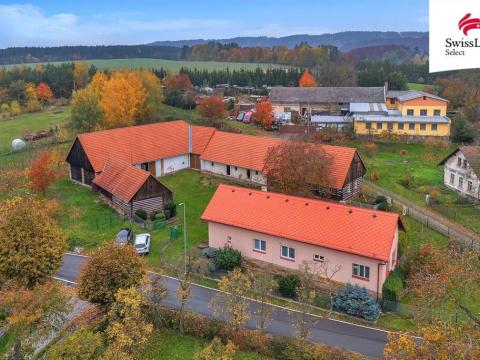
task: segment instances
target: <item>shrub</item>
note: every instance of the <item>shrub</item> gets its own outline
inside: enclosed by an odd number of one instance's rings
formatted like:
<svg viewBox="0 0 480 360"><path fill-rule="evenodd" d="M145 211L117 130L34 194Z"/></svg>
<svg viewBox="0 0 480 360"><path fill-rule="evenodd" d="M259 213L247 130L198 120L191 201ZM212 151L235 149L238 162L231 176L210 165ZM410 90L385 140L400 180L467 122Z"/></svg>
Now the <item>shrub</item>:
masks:
<svg viewBox="0 0 480 360"><path fill-rule="evenodd" d="M401 149L403 150L399 150L401 151L399 152L401 156L405 156L404 157L408 155L408 150L404 149Z"/></svg>
<svg viewBox="0 0 480 360"><path fill-rule="evenodd" d="M402 178L397 181L398 183L406 188L410 189L411 188L415 185L415 179L413 175L409 172L407 172Z"/></svg>
<svg viewBox="0 0 480 360"><path fill-rule="evenodd" d="M379 179L379 174L375 171L374 171L370 173L370 180L375 182L376 181L380 180Z"/></svg>
<svg viewBox="0 0 480 360"><path fill-rule="evenodd" d="M167 220L171 218L171 211L169 209L165 209L164 211L165 219Z"/></svg>
<svg viewBox="0 0 480 360"><path fill-rule="evenodd" d="M334 310L341 311L354 316L361 317L367 320L373 321L378 317L379 309L378 305L370 293L363 287L356 285L347 284L342 288L339 291L334 300L333 305Z"/></svg>
<svg viewBox="0 0 480 360"><path fill-rule="evenodd" d="M430 191L430 195L429 193L431 199L434 200L438 200L438 199L440 195L440 190L436 188L434 188Z"/></svg>
<svg viewBox="0 0 480 360"><path fill-rule="evenodd" d="M155 214L154 220L165 220L166 218L165 213L162 211L157 211Z"/></svg>
<svg viewBox="0 0 480 360"><path fill-rule="evenodd" d="M176 204L172 201L171 200L167 202L164 207L164 211L167 219L171 218L176 216ZM169 215L167 217L167 210Z"/></svg>
<svg viewBox="0 0 480 360"><path fill-rule="evenodd" d="M22 111L20 106L18 102L18 101L15 100L11 102L10 107L10 116L15 116L21 113Z"/></svg>
<svg viewBox="0 0 480 360"><path fill-rule="evenodd" d="M399 301L400 293L404 287L404 273L398 268L391 272L383 286L382 295L383 300L391 301L395 301L395 302Z"/></svg>
<svg viewBox="0 0 480 360"><path fill-rule="evenodd" d="M387 202L387 198L383 195L377 195L375 201L376 204L378 204L382 203Z"/></svg>
<svg viewBox="0 0 480 360"><path fill-rule="evenodd" d="M388 202L382 202L378 204L377 209L381 211L389 211L390 209L390 204L389 206Z"/></svg>
<svg viewBox="0 0 480 360"><path fill-rule="evenodd" d="M296 298L297 294L296 292L301 283L301 281L298 275L294 274L288 274L284 276L282 275L281 275L276 278L278 285L278 290L281 295L285 297L292 298Z"/></svg>
<svg viewBox="0 0 480 360"><path fill-rule="evenodd" d="M374 143L369 143L361 145L361 147L365 153L368 157L375 157L377 150L377 145Z"/></svg>
<svg viewBox="0 0 480 360"><path fill-rule="evenodd" d="M225 247L218 249L215 254L215 264L218 269L230 271L235 268L240 266L242 261L242 257L241 252L229 246L225 246Z"/></svg>
<svg viewBox="0 0 480 360"><path fill-rule="evenodd" d="M142 209L139 209L135 211L135 215L144 220L146 220L148 216L147 212L146 211Z"/></svg>

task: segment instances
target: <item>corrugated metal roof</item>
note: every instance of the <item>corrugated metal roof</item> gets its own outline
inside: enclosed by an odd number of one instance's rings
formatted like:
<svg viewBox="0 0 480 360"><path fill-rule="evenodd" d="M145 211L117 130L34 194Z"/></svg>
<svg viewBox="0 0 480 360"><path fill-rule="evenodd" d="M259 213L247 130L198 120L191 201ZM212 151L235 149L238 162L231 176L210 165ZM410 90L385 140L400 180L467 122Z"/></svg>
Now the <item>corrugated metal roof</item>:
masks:
<svg viewBox="0 0 480 360"><path fill-rule="evenodd" d="M314 123L351 123L351 122L350 118L344 116L340 116L320 115L312 115L311 118L311 122Z"/></svg>
<svg viewBox="0 0 480 360"><path fill-rule="evenodd" d="M389 259L398 226L403 227L398 214L361 208L317 200L298 197L231 186L220 184L202 215L202 220L214 222L319 246L358 255L385 261Z"/></svg>
<svg viewBox="0 0 480 360"><path fill-rule="evenodd" d="M354 115L355 121L378 122L385 122L418 123L449 123L449 118L445 116L394 116L372 115Z"/></svg>
<svg viewBox="0 0 480 360"><path fill-rule="evenodd" d="M380 112L387 113L387 109L385 103L375 103L368 102L364 103L350 103L349 111L354 113L359 112Z"/></svg>
<svg viewBox="0 0 480 360"><path fill-rule="evenodd" d="M270 94L270 100L274 103L340 103L363 102L374 102L378 103L385 102L385 92L383 87L272 87Z"/></svg>
<svg viewBox="0 0 480 360"><path fill-rule="evenodd" d="M387 98L396 98L401 102L410 100L422 97L424 96L435 99L448 102L448 100L432 94L421 91L415 90L407 90L403 91L397 90L390 90L388 91L387 92Z"/></svg>

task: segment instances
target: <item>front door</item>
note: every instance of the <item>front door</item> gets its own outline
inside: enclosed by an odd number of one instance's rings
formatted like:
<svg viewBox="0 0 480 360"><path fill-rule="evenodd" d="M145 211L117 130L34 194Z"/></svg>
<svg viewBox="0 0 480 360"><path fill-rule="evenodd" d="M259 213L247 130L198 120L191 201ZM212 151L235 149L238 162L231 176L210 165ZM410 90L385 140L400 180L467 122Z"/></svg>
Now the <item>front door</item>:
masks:
<svg viewBox="0 0 480 360"><path fill-rule="evenodd" d="M231 175L230 165L227 165L226 168L227 175L231 176L229 175Z"/></svg>

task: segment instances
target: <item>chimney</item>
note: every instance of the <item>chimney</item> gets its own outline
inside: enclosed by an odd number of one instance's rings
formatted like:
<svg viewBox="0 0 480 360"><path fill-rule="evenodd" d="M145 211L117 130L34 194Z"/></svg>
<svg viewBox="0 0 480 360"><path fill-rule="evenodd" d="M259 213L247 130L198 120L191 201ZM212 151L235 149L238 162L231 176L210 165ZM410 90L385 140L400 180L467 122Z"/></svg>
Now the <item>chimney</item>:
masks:
<svg viewBox="0 0 480 360"><path fill-rule="evenodd" d="M188 128L188 152L190 155L193 151L192 150L192 127L189 123Z"/></svg>
<svg viewBox="0 0 480 360"><path fill-rule="evenodd" d="M385 93L388 92L388 83L386 80L384 84Z"/></svg>

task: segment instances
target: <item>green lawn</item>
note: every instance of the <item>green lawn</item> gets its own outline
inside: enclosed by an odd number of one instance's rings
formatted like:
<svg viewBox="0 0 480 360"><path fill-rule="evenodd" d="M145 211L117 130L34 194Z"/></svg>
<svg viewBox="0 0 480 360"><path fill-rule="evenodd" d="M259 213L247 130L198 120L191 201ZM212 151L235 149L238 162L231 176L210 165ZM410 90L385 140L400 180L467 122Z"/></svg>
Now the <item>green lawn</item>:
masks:
<svg viewBox="0 0 480 360"><path fill-rule="evenodd" d="M357 141L350 144L358 149L368 169L367 178L375 171L379 177L376 184L420 205L425 207L425 196L422 190L430 190L434 188L439 191L439 204L435 205L432 209L474 231L480 232L480 209L475 208L471 203L463 204L458 194L443 185L443 167L437 164L452 151L453 146L442 148L420 144L407 144L388 142L376 142L378 147L375 155L370 156L362 149L361 142ZM405 177L406 172L412 174L414 179L414 184L408 188L402 185L398 181ZM406 150L408 154L403 156L400 154L401 150Z"/></svg>
<svg viewBox="0 0 480 360"><path fill-rule="evenodd" d="M92 64L96 67L102 70L107 69L122 69L133 68L156 69L162 68L174 72L178 72L182 67L186 68L212 71L213 70L229 69L234 70L244 69L249 70L254 70L259 67L265 69L274 67L279 68L284 66L274 64L256 63L221 62L211 61L180 61L159 59L143 58L132 58L130 59L123 59L89 60L85 61L89 64ZM63 62L49 62L52 64L71 63L73 61L65 61ZM21 65L36 66L35 62L28 64L23 64ZM6 65L7 69L8 68L14 65Z"/></svg>
<svg viewBox="0 0 480 360"><path fill-rule="evenodd" d="M156 331L149 339L138 359L147 360L167 359L172 360L189 360L194 359L194 355L201 350L208 344L205 341L189 336L181 334L172 330L163 330L159 331ZM253 353L237 352L234 357L235 360L256 360L265 359L265 358Z"/></svg>
<svg viewBox="0 0 480 360"><path fill-rule="evenodd" d="M23 131L35 132L41 130L49 130L50 127L64 123L69 116L69 108L65 107L66 108L56 108L52 110L47 110L39 112L22 114L15 117L3 120L0 120L0 155L10 150L12 140L16 138L22 138L21 133Z"/></svg>
<svg viewBox="0 0 480 360"><path fill-rule="evenodd" d="M432 91L436 88L434 87L436 86L432 85L417 83L408 83L408 89L413 90L417 90L421 91L426 88L430 90L428 91Z"/></svg>

